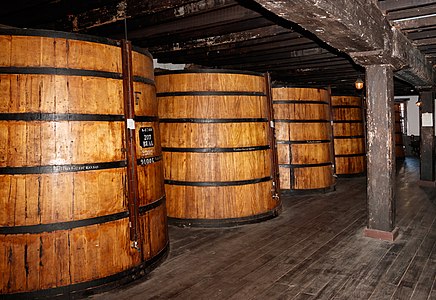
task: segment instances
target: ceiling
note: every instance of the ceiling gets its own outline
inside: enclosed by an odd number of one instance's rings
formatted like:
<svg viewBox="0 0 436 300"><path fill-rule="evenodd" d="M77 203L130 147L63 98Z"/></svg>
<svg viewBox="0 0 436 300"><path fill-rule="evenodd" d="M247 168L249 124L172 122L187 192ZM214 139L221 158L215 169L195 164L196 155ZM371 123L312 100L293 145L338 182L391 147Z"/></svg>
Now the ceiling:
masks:
<svg viewBox="0 0 436 300"><path fill-rule="evenodd" d="M298 86L331 86L333 94L357 94L353 83L359 77L364 78L364 68L356 64L347 55L332 48L294 23L281 19L250 0L151 0L147 1L133 0L16 0L3 3L0 13L0 24L18 27L51 29L84 33L119 39L124 37L127 29L127 37L136 45L147 48L160 63L179 63L188 64L192 67L202 66L207 67L270 72L273 81ZM377 3L393 26L398 28L424 53L431 64L436 67L436 1L422 0L384 0ZM404 95L417 94L411 85L395 79L395 95Z"/></svg>

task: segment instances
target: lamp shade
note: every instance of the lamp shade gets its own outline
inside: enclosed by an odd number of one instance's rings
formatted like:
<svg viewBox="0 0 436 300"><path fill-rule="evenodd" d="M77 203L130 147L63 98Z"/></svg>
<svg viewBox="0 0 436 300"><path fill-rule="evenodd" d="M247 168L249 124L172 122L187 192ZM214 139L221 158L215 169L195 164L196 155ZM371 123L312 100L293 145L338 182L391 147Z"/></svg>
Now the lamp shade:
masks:
<svg viewBox="0 0 436 300"><path fill-rule="evenodd" d="M361 78L357 78L355 82L355 88L359 90L360 90L364 87L364 83L362 79Z"/></svg>

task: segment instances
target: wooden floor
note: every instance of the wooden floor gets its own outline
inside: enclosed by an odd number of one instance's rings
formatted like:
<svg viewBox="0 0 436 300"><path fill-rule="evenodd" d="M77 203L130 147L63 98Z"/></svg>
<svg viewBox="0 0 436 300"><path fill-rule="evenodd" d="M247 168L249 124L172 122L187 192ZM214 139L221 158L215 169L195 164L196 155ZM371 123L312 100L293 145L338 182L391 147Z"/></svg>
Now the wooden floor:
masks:
<svg viewBox="0 0 436 300"><path fill-rule="evenodd" d="M366 178L339 179L336 191L327 194L306 196L283 196L284 211L278 218L257 224L227 229L214 229L170 228L171 251L166 261L149 275L146 281L136 282L127 287L96 296L95 299L205 299L209 300L216 299L436 299L436 189L417 186L419 171L418 160L408 159L398 165L397 186L397 224L401 233L393 244L364 237L362 232L366 224Z"/></svg>

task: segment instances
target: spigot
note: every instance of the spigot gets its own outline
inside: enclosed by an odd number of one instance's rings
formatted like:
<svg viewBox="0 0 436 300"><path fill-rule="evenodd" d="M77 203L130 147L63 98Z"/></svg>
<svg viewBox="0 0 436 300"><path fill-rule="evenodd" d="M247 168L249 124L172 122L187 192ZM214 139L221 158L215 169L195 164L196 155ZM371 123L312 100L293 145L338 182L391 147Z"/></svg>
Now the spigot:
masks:
<svg viewBox="0 0 436 300"><path fill-rule="evenodd" d="M133 248L137 250L139 253L140 251L139 245L138 241L134 240L136 241L132 241L131 244L131 248Z"/></svg>

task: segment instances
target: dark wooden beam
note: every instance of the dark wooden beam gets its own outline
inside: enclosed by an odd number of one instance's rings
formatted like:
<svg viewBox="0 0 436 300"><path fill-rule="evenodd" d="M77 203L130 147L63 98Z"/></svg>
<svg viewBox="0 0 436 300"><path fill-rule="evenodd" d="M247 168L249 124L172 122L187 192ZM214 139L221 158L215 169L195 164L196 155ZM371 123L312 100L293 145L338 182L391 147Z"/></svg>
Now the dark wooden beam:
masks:
<svg viewBox="0 0 436 300"><path fill-rule="evenodd" d="M231 2L235 1L221 0L213 1L199 0L151 0L147 1L127 0L120 0L113 3L106 4L94 9L73 14L66 19L58 20L58 23L63 24L64 27L69 27L75 31L82 31L97 27L114 23L126 19L130 19L139 16L146 15L150 15L167 11L167 15L172 15L172 17L181 17L185 14L192 14L201 10L205 10L213 6Z"/></svg>
<svg viewBox="0 0 436 300"><path fill-rule="evenodd" d="M436 46L434 45L426 45L424 46L419 46L418 48L422 51L428 54L435 54L436 52Z"/></svg>
<svg viewBox="0 0 436 300"><path fill-rule="evenodd" d="M421 18L426 15L431 15L435 13L436 13L436 4L426 6L422 7L415 7L407 9L397 11L393 11L389 12L386 16L388 20L395 22L398 20L402 19L406 19Z"/></svg>
<svg viewBox="0 0 436 300"><path fill-rule="evenodd" d="M172 36L179 40L176 36L187 32L185 40L201 37L205 37L219 33L224 33L234 32L237 28L240 30L251 29L268 25L272 25L272 22L265 19L258 13L239 6L228 6L194 16L187 13L181 18L174 19L165 23L160 22L154 26L133 29L129 31L129 38L133 39L142 40L155 37L160 39L165 35ZM249 24L247 27L240 29L236 27L245 23ZM155 19L160 21L160 17Z"/></svg>
<svg viewBox="0 0 436 300"><path fill-rule="evenodd" d="M366 67L367 116L367 168L368 178L367 191L368 213L368 226L365 232L365 236L390 240L394 239L393 231L395 226L395 145L394 137L395 135L394 110L393 70L390 65L372 65Z"/></svg>
<svg viewBox="0 0 436 300"><path fill-rule="evenodd" d="M20 27L53 29L66 30L71 27L71 17L78 12L97 9L103 5L110 5L117 1L115 0L77 0L73 1L63 0L56 0L44 1L36 0L31 3L27 1L10 2L15 6L9 10L5 9L0 10L0 19L4 23ZM69 23L69 27L65 27L61 26L57 27L57 20L61 19Z"/></svg>
<svg viewBox="0 0 436 300"><path fill-rule="evenodd" d="M233 59L237 60L241 58L241 56L258 56L267 53L271 55L287 52L289 57L294 56L298 56L297 51L316 48L318 46L313 42L306 38L300 37L297 33L286 37L278 37L237 43L225 44L197 49L188 49L177 51L160 53L151 48L150 51L156 58L169 61L174 60L179 61L187 61L199 59L204 59L220 61L232 60Z"/></svg>
<svg viewBox="0 0 436 300"><path fill-rule="evenodd" d="M332 59L325 59L305 61L288 65L284 63L274 66L274 68L268 68L271 70L285 72L285 74L289 74L292 72L302 75L311 74L313 77L318 71L320 75L323 75L323 71L332 70L338 71L339 73L346 69L356 71L350 64L349 62L341 58L334 58Z"/></svg>
<svg viewBox="0 0 436 300"><path fill-rule="evenodd" d="M184 49L172 52L164 52L163 55L169 55L174 56L173 54L184 56L188 56L192 55L195 56L205 54L208 56L225 56L230 58L235 57L240 57L241 53L245 54L249 52L251 53L260 52L273 52L277 50L280 52L283 51L307 49L317 47L317 45L312 41L303 37L296 33L283 35L261 39L252 40L243 42L215 45L211 45L207 47L198 49ZM155 53L161 52L153 47L149 49ZM305 47L300 48L301 44Z"/></svg>
<svg viewBox="0 0 436 300"><path fill-rule="evenodd" d="M226 23L211 23L202 27L198 27L191 31L171 31L161 35L162 36L146 37L139 37L135 38L137 44L156 52L170 52L161 49L162 45L166 45L174 49L174 51L192 51L194 49L199 49L199 48L179 47L177 50L177 45L192 40L208 39L210 37L215 37L228 34L234 32L235 28L243 30L249 30L259 27L271 25L271 22L260 17L255 18L248 18L242 21L235 19ZM230 48L230 44L222 43L216 46L222 46L222 48ZM211 43L209 46L205 46L205 48L215 47ZM201 53L204 50L200 49ZM217 22L221 22L219 19Z"/></svg>
<svg viewBox="0 0 436 300"><path fill-rule="evenodd" d="M412 39L413 40L417 40L431 38L436 36L436 28L432 29L426 30L422 30L410 32L407 33L408 38ZM416 42L418 41L413 41Z"/></svg>
<svg viewBox="0 0 436 300"><path fill-rule="evenodd" d="M0 29L12 29L17 27L7 26L9 25L0 24Z"/></svg>
<svg viewBox="0 0 436 300"><path fill-rule="evenodd" d="M213 61L220 65L231 64L235 64L246 65L244 64L262 65L262 62L275 61L286 63L289 63L320 58L325 59L333 59L338 57L324 49L315 47L311 44L306 44L302 42L301 44L294 44L295 50L291 51L285 48L279 48L269 51L253 51L255 52L247 51L248 52L242 51L238 53L240 54L235 56L227 55L231 53L224 53L220 55L220 53L211 53L207 56Z"/></svg>
<svg viewBox="0 0 436 300"><path fill-rule="evenodd" d="M338 69L334 68L325 68L325 69L313 71L314 72L305 72L303 73L296 70L291 70L287 71L279 72L275 70L271 72L276 75L274 76L285 81L288 77L290 83L296 82L301 83L305 83L308 87L311 82L325 82L327 83L340 80L344 80L352 82L352 86L354 89L354 82L356 78L360 76L361 72L357 70L350 68Z"/></svg>
<svg viewBox="0 0 436 300"><path fill-rule="evenodd" d="M26 9L33 9L36 7L47 4L55 1L53 0L18 0L14 1L4 1L2 4L2 8L0 12L0 16L13 14Z"/></svg>
<svg viewBox="0 0 436 300"><path fill-rule="evenodd" d="M265 0L254 0L268 10L285 19L298 24L314 34L324 41L336 48L346 52L369 51L383 48L383 36L375 34L382 26L382 19L373 19L366 10L361 9L361 5L355 1L338 0L334 1L298 0L283 1Z"/></svg>
<svg viewBox="0 0 436 300"><path fill-rule="evenodd" d="M327 62L328 60L338 58L334 55L329 53L313 54L305 56L292 57L288 57L276 58L276 55L272 56L268 56L263 59L259 62L256 61L256 57L249 60L233 61L224 61L223 67L226 68L236 65L242 69L250 68L275 69L278 67L280 69L285 69L294 67L298 67L303 68L309 64L313 64L316 65L323 62Z"/></svg>
<svg viewBox="0 0 436 300"><path fill-rule="evenodd" d="M435 101L434 94L433 90L420 91L420 99L422 103L420 107L420 117L421 121L420 136L421 140L420 151L420 157L421 161L420 168L420 177L421 181L434 182L435 180L435 160L434 156L435 144L434 138L435 134L435 124L434 113Z"/></svg>
<svg viewBox="0 0 436 300"><path fill-rule="evenodd" d="M381 10L387 11L400 10L404 9L417 7L435 3L434 2L434 0L385 0L383 1L378 1L378 4Z"/></svg>
<svg viewBox="0 0 436 300"><path fill-rule="evenodd" d="M197 39L203 39L225 35L238 31L241 32L258 28L274 25L274 22L265 18L261 14L238 5L232 1L228 0L213 0L217 2L221 1L221 4L203 6L192 12L188 10L182 14L177 13L180 7L148 15L140 15L126 20L128 33L128 38L133 41L135 45L148 48L163 45L175 45ZM118 20L116 22L88 28L85 32L95 35L101 35L117 39L124 37L125 27L123 21Z"/></svg>
<svg viewBox="0 0 436 300"><path fill-rule="evenodd" d="M417 18L408 18L396 20L391 21L394 26L398 28L407 30L425 27L435 26L436 24L436 17L434 13L432 14L420 16Z"/></svg>
<svg viewBox="0 0 436 300"><path fill-rule="evenodd" d="M432 37L432 38L421 39L413 42L414 44L418 46L425 45L436 45L436 37Z"/></svg>
<svg viewBox="0 0 436 300"><path fill-rule="evenodd" d="M433 82L433 73L432 66L426 61L425 57L399 30L395 30L374 2L361 0L352 1L340 0L321 1L313 0L292 0L286 1L264 0L254 0L270 11L285 19L296 23L311 32L330 45L350 55L360 65L383 64L391 64L396 70L403 69L407 76L401 76L401 79L406 80L416 86L431 86Z"/></svg>
<svg viewBox="0 0 436 300"><path fill-rule="evenodd" d="M164 44L153 47L149 47L149 51L155 52L186 51L196 49L200 49L202 53L206 47L211 50L217 50L229 48L229 46L219 47L223 45L231 45L232 49L238 45L243 45L244 42L255 41L254 45L265 42L266 40L273 41L275 36L279 40L295 37L299 37L301 35L294 33L290 30L274 24L275 25L264 26L250 30L233 32L228 34L209 36L205 38L191 39L187 41L181 42Z"/></svg>
<svg viewBox="0 0 436 300"><path fill-rule="evenodd" d="M351 67L350 63L342 58L339 58L329 53L325 54L312 54L307 56L303 56L284 58L277 58L277 55L276 55L250 56L250 59L238 60L226 60L225 56L219 63L216 59L209 59L205 57L194 58L190 61L177 61L177 63L192 63L205 66L234 69L260 71L270 71L274 70L279 71L283 71L299 69L305 69L310 70L310 68L317 68L321 66L328 66L334 69L339 68L341 64ZM165 61L158 60L158 62L165 63Z"/></svg>
<svg viewBox="0 0 436 300"><path fill-rule="evenodd" d="M114 3L110 3L91 10L86 10L75 13L66 18L62 18L56 21L61 26L76 31L83 31L92 28L117 22L126 18L129 19L133 17L145 14L151 14L180 7L196 1L190 0L161 0L163 1L155 0L147 1L125 0L119 0Z"/></svg>
<svg viewBox="0 0 436 300"><path fill-rule="evenodd" d="M402 80L410 83L416 87L425 88L423 87L429 88L434 85L434 72L432 64L430 64L423 53L419 49L415 47L409 39L397 29L394 27L390 30L393 33L392 38L394 45L391 52L393 58L405 63L407 64L395 73L396 77Z"/></svg>
<svg viewBox="0 0 436 300"><path fill-rule="evenodd" d="M272 22L260 16L259 17L239 19L235 19L232 21L222 23L218 18L218 23L214 23L206 24L205 26L196 28L192 30L180 31L174 31L152 37L139 37L134 39L135 45L141 46L145 48L153 48L160 45L169 44L175 44L188 41L194 39L209 38L207 37L213 36L226 35L235 31L236 30L240 31L251 30L260 27L269 26L273 24Z"/></svg>

